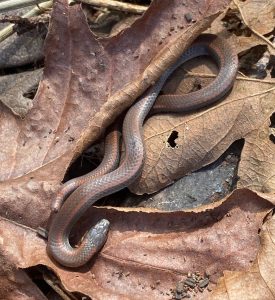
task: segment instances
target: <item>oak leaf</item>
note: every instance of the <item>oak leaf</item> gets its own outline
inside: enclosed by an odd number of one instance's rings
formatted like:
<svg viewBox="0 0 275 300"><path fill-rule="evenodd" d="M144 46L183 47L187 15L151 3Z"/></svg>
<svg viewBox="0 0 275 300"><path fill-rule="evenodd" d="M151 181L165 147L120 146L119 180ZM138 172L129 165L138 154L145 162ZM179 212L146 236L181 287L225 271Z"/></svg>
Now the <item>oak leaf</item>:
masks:
<svg viewBox="0 0 275 300"><path fill-rule="evenodd" d="M268 117L261 127L253 131L246 136L246 140L241 156L238 173L240 179L238 182L238 187L245 187L257 191L267 193L274 193L275 189L275 149L274 136L272 130L269 126L271 121Z"/></svg>
<svg viewBox="0 0 275 300"><path fill-rule="evenodd" d="M246 189L236 190L233 194L223 201L191 211L165 212L137 209L128 210L124 209L92 208L87 213L90 219L97 220L103 217L109 219L112 225L107 241L100 253L87 265L72 271L55 264L48 256L46 252L46 243L36 235L34 230L5 219L0 220L1 241L0 249L5 259L12 262L22 269L38 265L46 265L57 273L64 287L69 291L77 291L96 299L165 299L173 297L170 290L174 290L178 282L186 278L187 273L198 271L202 274L206 272L210 277L210 288L213 289L225 270L232 271L246 271L254 265L258 264L265 272L274 273L274 264L261 264L257 259L262 251L258 235L258 231L261 226L263 218L275 203L274 197L272 203ZM212 296L206 288L203 293L199 293L199 299L205 299L207 295ZM87 218L80 228L84 231L90 225ZM269 226L267 235L271 236L275 235L274 228ZM78 230L76 233L82 235Z"/></svg>
<svg viewBox="0 0 275 300"><path fill-rule="evenodd" d="M22 121L3 106L1 110L1 123L0 140L2 147L0 159L1 166L0 175L1 212L3 216L36 227L48 220L50 204L71 162L90 142L94 142L111 122L124 110L150 85L156 80L167 66L174 62L180 54L211 22L229 2L224 0L214 4L210 0L201 1L199 6L191 0L182 5L181 1L155 0L145 14L130 27L116 36L99 40L90 31L80 5L69 6L67 0L55 0L45 48L45 65L44 76L40 84L31 109ZM195 23L189 23L184 15L191 12Z"/></svg>
<svg viewBox="0 0 275 300"><path fill-rule="evenodd" d="M275 250L275 217L270 215L268 220L264 223L260 235L261 246L253 265L248 270L236 272L228 271L224 272L224 276L218 280L217 286L212 295L211 300L234 299L274 299L275 289L275 272L274 268L275 264L275 258L274 254Z"/></svg>
<svg viewBox="0 0 275 300"><path fill-rule="evenodd" d="M275 89L274 85L275 81L262 81L239 77L236 81L233 89L229 95L222 101L209 108L193 113L182 115L157 115L152 117L145 123L144 130L144 134L146 149L146 158L143 170L140 179L131 186L131 190L137 194L152 193L172 183L173 181L214 161L223 154L226 149L235 141L242 138L250 137L247 143L251 144L252 133L262 128L261 131L268 130L269 123L268 121L275 108ZM267 164L274 159L274 155L272 152L274 146L269 140L270 148ZM208 76L206 74L201 80L199 75L197 77L203 84ZM271 164L270 176L274 178L274 169ZM170 146L169 139L174 136L174 145ZM262 173L263 178L258 180L263 180L269 175ZM255 172L257 172L257 167L262 168L256 165ZM257 134L252 135L257 139ZM182 92L179 87L178 93Z"/></svg>

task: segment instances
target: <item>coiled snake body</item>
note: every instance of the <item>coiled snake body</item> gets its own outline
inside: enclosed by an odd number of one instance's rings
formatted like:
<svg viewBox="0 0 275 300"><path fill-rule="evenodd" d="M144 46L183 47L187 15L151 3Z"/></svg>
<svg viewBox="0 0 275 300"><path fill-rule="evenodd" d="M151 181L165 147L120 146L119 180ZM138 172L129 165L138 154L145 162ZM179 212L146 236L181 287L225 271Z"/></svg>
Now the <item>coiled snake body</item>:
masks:
<svg viewBox="0 0 275 300"><path fill-rule="evenodd" d="M58 262L62 265L69 267L78 267L84 265L105 243L109 227L109 222L104 219L100 220L96 225L89 230L82 240L78 247L72 247L69 241L69 236L72 228L91 205L101 198L116 192L130 185L139 176L142 169L145 153L142 134L142 127L144 120L152 108L150 113L169 112L185 112L201 108L217 101L230 90L235 80L238 64L237 57L227 43L214 35L204 34L197 39L178 60L175 64L165 71L158 81L146 91L144 95L130 108L125 117L123 124L123 138L125 146L125 157L120 166L116 168L115 159L110 159L110 165L105 171L101 172L101 167L91 175L84 176L81 180L76 181L72 180L70 184L71 188L63 189L59 195L58 204L55 204L55 208L59 206L66 195L70 195L57 213L50 227L47 248L49 254ZM184 95L162 95L155 101L162 87L167 79L175 69L185 62L191 59L203 55L208 55L212 57L219 66L219 73L213 82L203 89ZM118 147L110 143L114 150L118 152ZM111 134L112 138L117 134L115 129ZM118 157L112 154L112 157Z"/></svg>

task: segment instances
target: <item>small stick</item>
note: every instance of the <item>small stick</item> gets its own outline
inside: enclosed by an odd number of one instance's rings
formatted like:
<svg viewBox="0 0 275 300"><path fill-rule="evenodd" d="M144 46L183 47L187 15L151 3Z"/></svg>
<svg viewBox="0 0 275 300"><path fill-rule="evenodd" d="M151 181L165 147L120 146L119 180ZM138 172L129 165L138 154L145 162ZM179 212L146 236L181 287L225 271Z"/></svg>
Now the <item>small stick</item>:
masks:
<svg viewBox="0 0 275 300"><path fill-rule="evenodd" d="M36 7L31 10L22 16L22 18L28 18L41 14L46 10L52 7L52 0L51 1L43 2L39 7L39 8ZM9 25L0 31L0 42L4 41L7 38L14 33L14 25L12 24L10 25Z"/></svg>
<svg viewBox="0 0 275 300"><path fill-rule="evenodd" d="M248 77L241 72L239 70L238 73L242 76L237 76L236 79L246 81L251 81L256 82L267 83L274 84L274 80L268 80L253 78ZM194 72L185 70L186 74L190 75L190 76L206 78L214 78L218 75L207 73Z"/></svg>
<svg viewBox="0 0 275 300"><path fill-rule="evenodd" d="M244 16L241 8L237 0L233 0L234 5L235 4L239 11L243 20L244 24L257 36L263 40L274 49L275 49L275 45L261 34L251 27L248 23Z"/></svg>
<svg viewBox="0 0 275 300"><path fill-rule="evenodd" d="M34 5L36 5L40 3L45 2L45 0L8 0L1 3L0 4L0 13L13 10L20 8L29 6Z"/></svg>
<svg viewBox="0 0 275 300"><path fill-rule="evenodd" d="M132 4L118 1L112 0L71 0L69 5L74 4L80 2L100 7L108 8L114 10L123 11L132 13L136 14L140 14L144 13L147 9L148 8L147 6L137 5Z"/></svg>
<svg viewBox="0 0 275 300"><path fill-rule="evenodd" d="M49 15L41 16L37 16L33 17L25 18L18 16L14 16L10 15L12 16L0 16L0 23L7 23L7 22L15 24L19 24L25 25L34 26L40 23L48 23L49 21Z"/></svg>
<svg viewBox="0 0 275 300"><path fill-rule="evenodd" d="M75 296L69 292L68 291L69 295L66 294L54 280L50 275L45 272L42 271L42 274L43 278L48 285L64 300L77 300L76 296ZM82 299L84 299L83 297Z"/></svg>

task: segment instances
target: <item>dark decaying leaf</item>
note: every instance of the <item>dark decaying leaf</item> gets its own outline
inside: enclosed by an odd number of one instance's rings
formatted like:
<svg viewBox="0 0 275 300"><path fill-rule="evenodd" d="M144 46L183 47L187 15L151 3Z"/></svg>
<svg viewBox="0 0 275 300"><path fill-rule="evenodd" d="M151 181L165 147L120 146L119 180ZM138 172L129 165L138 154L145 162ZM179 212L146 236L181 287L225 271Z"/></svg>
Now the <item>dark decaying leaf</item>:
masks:
<svg viewBox="0 0 275 300"><path fill-rule="evenodd" d="M17 74L2 76L0 79L0 85L1 83L0 92L1 93L0 100L1 102L11 109L14 114L24 118L33 106L33 101L29 95L34 91L36 90L43 73L42 69L38 69L31 72L24 72Z"/></svg>

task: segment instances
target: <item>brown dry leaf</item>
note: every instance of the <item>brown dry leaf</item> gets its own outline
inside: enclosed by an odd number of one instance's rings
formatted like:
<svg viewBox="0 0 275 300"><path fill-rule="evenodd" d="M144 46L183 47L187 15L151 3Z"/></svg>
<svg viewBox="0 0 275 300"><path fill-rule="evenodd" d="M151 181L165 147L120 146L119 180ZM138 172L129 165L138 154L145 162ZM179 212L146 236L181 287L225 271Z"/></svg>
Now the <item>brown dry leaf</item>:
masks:
<svg viewBox="0 0 275 300"><path fill-rule="evenodd" d="M2 253L0 260L1 264L0 279L0 299L3 300L46 300L48 299L37 286L28 276L23 270L18 269L14 266L14 262L9 262L6 256L6 252ZM2 246L0 246L0 247L2 251Z"/></svg>
<svg viewBox="0 0 275 300"><path fill-rule="evenodd" d="M225 271L223 277L219 279L218 284L216 288L211 296L211 300L234 299L274 299L275 291L275 254L274 256L275 248L275 217L274 215L263 225L260 236L261 247L256 259L251 267L246 271L235 272Z"/></svg>
<svg viewBox="0 0 275 300"><path fill-rule="evenodd" d="M63 178L67 168L75 156L86 146L89 141L94 142L104 130L107 125L137 98L152 82L156 80L166 67L173 62L201 31L207 27L229 1L223 0L214 3L210 0L200 1L199 5L190 0L183 3L180 1L154 0L147 12L129 28L115 37L98 40L90 32L80 5L68 6L67 0L55 0L49 32L46 43L45 55L46 59L44 75L33 103L33 107L24 120L17 119L7 108L2 107L0 120L1 124L0 141L2 146L0 159L1 165L0 175L1 209L2 216L36 227L48 219L49 207L55 192ZM191 13L196 23L189 24L185 17L185 13Z"/></svg>
<svg viewBox="0 0 275 300"><path fill-rule="evenodd" d="M265 41L260 39L252 33L250 36L246 36L244 31L243 35L237 34L233 31L239 30L239 23L241 20L239 16L235 6L231 2L230 8L214 20L207 32L218 35L222 38L226 39L230 45L234 45L234 49L236 53L241 54L246 53L250 49L256 46L262 45L266 45ZM235 20L234 26L228 22L231 21ZM234 28L230 28L230 26L233 27ZM245 31L245 29L242 30Z"/></svg>
<svg viewBox="0 0 275 300"><path fill-rule="evenodd" d="M240 59L239 69L247 75L258 78L263 78L266 71L267 75L266 79L273 77L270 73L272 69L268 67L272 62L270 56L275 54L275 48L272 44L267 42L273 36L271 27L274 26L274 17L265 19L264 16L268 16L272 14L272 7L275 8L273 1L268 0L264 0L260 2L252 0L245 1L236 1L238 0L232 2L227 10L217 18L215 20L208 31L221 37L226 39L234 48ZM257 25L254 29L254 24L263 25L260 31L257 31L258 27ZM267 39L258 35L265 34ZM259 15L259 7L261 7L261 12ZM253 32L252 30L257 30Z"/></svg>
<svg viewBox="0 0 275 300"><path fill-rule="evenodd" d="M272 140L272 128L269 127L270 123L269 117L263 124L260 128L256 129L246 136L246 140L241 156L238 173L240 179L238 182L238 187L246 187L256 191L267 193L274 193L275 189L275 147L274 140Z"/></svg>
<svg viewBox="0 0 275 300"><path fill-rule="evenodd" d="M212 33L217 34L229 40L229 41L235 48L238 54L255 46L262 45L268 46L270 53L274 54L275 49L268 44L264 38L257 35L256 33L262 35L268 35L270 32L271 38L274 27L274 12L275 6L274 1L266 0L261 1L253 0L242 1L234 0L231 3L227 11L222 14L213 22L209 31ZM255 33L251 31L255 29Z"/></svg>
<svg viewBox="0 0 275 300"><path fill-rule="evenodd" d="M266 213L272 208L272 204L251 191L245 189L237 190L225 201L193 211L165 213L156 211L142 211L137 209L129 212L103 208L93 208L88 211L84 231L91 222L103 217L109 219L112 225L107 241L102 250L92 262L82 268L71 270L60 267L52 262L46 253L45 242L36 236L35 231L3 219L0 223L1 241L0 248L5 258L22 268L43 264L54 270L67 290L80 292L89 296L93 299L171 299L171 289L175 288L178 281L185 279L188 272L198 271L209 274L212 289L225 270L234 271L244 271L250 268L258 253L260 246L258 235L258 230ZM204 299L209 292L205 290L197 299Z"/></svg>
<svg viewBox="0 0 275 300"><path fill-rule="evenodd" d="M246 137L248 143L251 143L251 137L249 141L249 130L240 136L238 126L234 126L236 138L234 139L225 146L226 139L221 141L224 147L212 160L208 152L210 148L212 152L220 150L215 143L215 134L219 137L221 124L217 125L223 117L220 113L217 105L217 117L212 119L213 114L208 114L206 111L200 122L189 122L187 117L182 117L182 124L180 124L181 118L177 118L164 116L159 118L155 117L155 121L149 120L148 125L145 126L145 138L147 134L147 153L148 159L140 181L140 187L135 184L130 189L137 194L151 193L171 183L186 174L206 165L204 155L207 154L206 160L209 159L209 163L212 162L221 155L226 148L234 141L242 137ZM266 141L269 151L265 156L266 161L263 161L261 166L253 166L252 171L247 173L247 168L252 168L249 164L243 171L241 166L239 176L244 179L239 186L244 187L259 188L254 190L263 190L271 192L270 183L274 178L272 143L267 136ZM230 33L228 29L221 21L225 18L226 12L217 18L212 24L208 32L217 34L226 39L233 45L236 52L240 54L257 45L265 45L264 41L259 39L253 34L249 37L235 35ZM190 91L198 82L203 86L209 82L207 74L211 74L212 68L208 68L194 67L195 73L192 80L187 76L181 84L177 86L183 76L175 74L172 79L166 86L166 93L182 93ZM232 101L235 101L234 97L244 101L247 93L247 99L250 103L250 93L258 92L261 85L261 81L250 82L247 78L248 82L240 84L236 83L238 90L234 89L235 96L230 95ZM263 96L260 94L255 97L253 101L259 96L259 104L264 95L269 98L270 106L269 112L264 108L259 111L260 117L264 126L261 130L269 131L269 118L275 107L274 94L272 89L266 96L265 93L266 86L263 80ZM231 114L228 121L227 112L223 121L225 132L230 122ZM261 122L251 119L251 129L253 133L259 129L252 128L256 123L261 127ZM178 148L171 148L168 142L169 137L176 143ZM242 112L249 118L254 114L253 110L250 117L249 108ZM275 81L267 81L268 84L271 89L275 85ZM266 178L268 180L266 188L258 185L260 180L264 186ZM247 155L241 158L250 161L249 155L246 150ZM212 140L210 144L204 140L208 137ZM255 172L253 178L248 178L252 172ZM232 110L232 106L228 105L226 109ZM203 122L209 118L210 116L211 122ZM190 128L189 123L193 124L194 128ZM187 132L184 125L188 126ZM193 133L197 136L190 137ZM268 4L264 7L268 10ZM253 89L256 83L257 88ZM197 65L193 62L193 67ZM195 115L195 119L200 118ZM198 140L202 135L202 140ZM186 66L184 70L189 69ZM214 131L214 140L212 136ZM234 15L232 11L229 12Z"/></svg>
<svg viewBox="0 0 275 300"><path fill-rule="evenodd" d="M242 13L244 17L247 21L249 25L252 28L258 32L263 35L269 33L271 33L274 29L274 20L275 2L272 0L264 0L260 1L256 0L243 1L235 0L237 2L241 9Z"/></svg>
<svg viewBox="0 0 275 300"><path fill-rule="evenodd" d="M248 27L251 32L253 39L258 39L260 43L264 42L268 47L270 53L274 55L275 53L275 48L270 39L273 36L272 33L274 30L274 16L275 6L274 1L270 0L265 0L261 1L253 0L245 1L233 0L231 7L237 8L239 12L243 24Z"/></svg>
<svg viewBox="0 0 275 300"><path fill-rule="evenodd" d="M225 100L207 109L194 113L182 116L176 115L160 115L154 116L147 121L144 127L144 133L146 149L146 159L142 174L139 180L130 189L137 194L152 193L172 183L173 181L214 161L235 141L239 139L244 138L264 125L269 126L267 121L275 108L275 81L263 81L240 78L236 80L233 91L227 96ZM168 138L172 136L176 137L174 141L177 146L171 146ZM273 154L268 158L272 160ZM265 178L266 174L262 174Z"/></svg>

